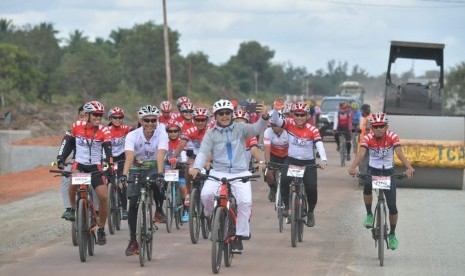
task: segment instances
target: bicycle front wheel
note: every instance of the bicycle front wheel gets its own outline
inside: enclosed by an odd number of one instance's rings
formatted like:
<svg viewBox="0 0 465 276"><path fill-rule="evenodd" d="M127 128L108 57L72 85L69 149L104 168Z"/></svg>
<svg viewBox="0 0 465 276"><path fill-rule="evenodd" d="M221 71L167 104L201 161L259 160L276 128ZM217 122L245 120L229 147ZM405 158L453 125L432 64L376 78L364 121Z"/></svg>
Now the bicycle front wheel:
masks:
<svg viewBox="0 0 465 276"><path fill-rule="evenodd" d="M345 166L346 156L346 142L345 138L343 139L341 139L340 144L340 153L341 163L341 167L343 167ZM341 136L344 135L343 133Z"/></svg>
<svg viewBox="0 0 465 276"><path fill-rule="evenodd" d="M291 243L292 247L296 247L297 246L298 232L298 227L300 216L301 218L300 211L300 207L298 201L298 196L296 192L292 192L291 199L291 206L290 204L291 212Z"/></svg>
<svg viewBox="0 0 465 276"><path fill-rule="evenodd" d="M109 212L107 220L108 222L108 228L110 235L114 235L116 227L116 216L115 211L116 213L116 208L115 195L114 197L115 192L115 188L113 183L109 182L108 185L107 190L107 194L108 210Z"/></svg>
<svg viewBox="0 0 465 276"><path fill-rule="evenodd" d="M221 266L223 249L225 240L225 223L226 215L225 211L221 208L216 208L215 212L214 219L213 227L211 235L212 247L211 245L212 250L211 253L212 269L213 273L217 274L220 270Z"/></svg>
<svg viewBox="0 0 465 276"><path fill-rule="evenodd" d="M146 250L147 260L151 260L152 259L153 245L153 235L155 230L155 226L152 219L152 205L151 201L147 204L145 220L147 225L146 244Z"/></svg>
<svg viewBox="0 0 465 276"><path fill-rule="evenodd" d="M283 229L284 222L284 218L282 214L282 210L284 209L284 205L282 200L281 191L281 182L280 177L281 179L281 174L278 169L277 171L279 172L275 173L276 192L275 211L276 209L278 220L278 224L279 232L281 233Z"/></svg>
<svg viewBox="0 0 465 276"><path fill-rule="evenodd" d="M180 229L181 225L182 225L181 218L184 208L184 206L181 198L180 193L178 186L179 185L172 185L174 186L173 191L173 197L175 204L174 213L174 217L175 221L176 229Z"/></svg>
<svg viewBox="0 0 465 276"><path fill-rule="evenodd" d="M386 237L386 226L385 228L386 222L386 216L384 206L383 204L380 204L379 207L377 214L377 219L376 226L379 232L378 239L377 244L378 242L378 258L380 263L380 267L384 265L384 244Z"/></svg>
<svg viewBox="0 0 465 276"><path fill-rule="evenodd" d="M145 264L146 244L145 236L146 234L146 214L145 210L146 206L144 201L141 201L139 204L137 216L136 238L139 245L139 259L140 265L142 268Z"/></svg>
<svg viewBox="0 0 465 276"><path fill-rule="evenodd" d="M228 225L224 227L226 228L224 229L228 228L228 230L226 234L227 235L227 242L225 243L223 248L224 252L224 259L225 265L226 267L230 267L232 263L233 257L232 248L232 244L233 240L232 240L230 235L235 232L234 228L233 221L232 217L228 215Z"/></svg>
<svg viewBox="0 0 465 276"><path fill-rule="evenodd" d="M76 246L78 245L77 230L77 224L76 220L71 222L71 229L72 227L71 231L72 243L75 247Z"/></svg>
<svg viewBox="0 0 465 276"><path fill-rule="evenodd" d="M173 224L174 216L174 210L173 205L174 205L173 201L174 199L172 193L172 183L168 183L166 200L164 202L165 206L166 222L166 228L168 233L171 233L172 228Z"/></svg>
<svg viewBox="0 0 465 276"><path fill-rule="evenodd" d="M87 254L88 238L87 219L86 208L86 204L83 200L79 200L78 204L77 221L77 236L79 248L79 253L81 262L86 262Z"/></svg>
<svg viewBox="0 0 465 276"><path fill-rule="evenodd" d="M190 215L189 222L189 228L191 241L194 245L198 242L200 230L200 207L201 205L199 191L197 188L193 188L191 192L190 198L189 215Z"/></svg>
<svg viewBox="0 0 465 276"><path fill-rule="evenodd" d="M304 218L303 217L302 218L303 214L307 214L307 203L304 194L300 194L299 197L299 201L298 203L300 210L299 212L300 214L298 222L298 241L301 242L303 241L304 224L306 223Z"/></svg>
<svg viewBox="0 0 465 276"><path fill-rule="evenodd" d="M89 256L93 256L95 251L96 237L96 231L95 231L98 227L97 223L96 225L95 223L95 219L93 211L90 204L88 204L86 210L87 208L87 226L88 232L87 230L88 236L88 250Z"/></svg>
<svg viewBox="0 0 465 276"><path fill-rule="evenodd" d="M115 187L114 198L114 200L116 209L115 212L115 227L118 232L121 228L122 212L122 206L120 197L119 192L119 188L116 183Z"/></svg>

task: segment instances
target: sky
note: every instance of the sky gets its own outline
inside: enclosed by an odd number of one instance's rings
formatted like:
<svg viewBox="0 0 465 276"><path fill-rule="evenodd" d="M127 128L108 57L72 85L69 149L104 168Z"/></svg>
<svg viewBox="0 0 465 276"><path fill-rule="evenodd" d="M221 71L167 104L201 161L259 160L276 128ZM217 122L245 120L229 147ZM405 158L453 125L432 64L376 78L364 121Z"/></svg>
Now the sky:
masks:
<svg viewBox="0 0 465 276"><path fill-rule="evenodd" d="M256 41L274 51L273 63L290 64L295 67L305 67L310 74L322 69L327 72L327 64L331 60L341 63L347 62L350 71L356 64L372 76L382 75L387 69L390 40L411 41L445 44L445 69L450 70L465 61L465 0L166 0L168 26L181 34L179 45L183 56L193 52L201 51L209 56L209 61L217 65L223 64L236 54L241 43L249 41ZM0 4L1 18L12 20L14 25L21 26L28 24L34 25L43 22L52 23L59 32L58 38L68 38L70 33L79 30L92 40L98 37L107 39L112 30L120 28L131 28L136 24L143 24L150 20L163 25L163 9L162 0L2 0ZM432 61L414 61L402 59L397 61L391 72L400 73L413 69L417 76L427 70L437 69Z"/></svg>

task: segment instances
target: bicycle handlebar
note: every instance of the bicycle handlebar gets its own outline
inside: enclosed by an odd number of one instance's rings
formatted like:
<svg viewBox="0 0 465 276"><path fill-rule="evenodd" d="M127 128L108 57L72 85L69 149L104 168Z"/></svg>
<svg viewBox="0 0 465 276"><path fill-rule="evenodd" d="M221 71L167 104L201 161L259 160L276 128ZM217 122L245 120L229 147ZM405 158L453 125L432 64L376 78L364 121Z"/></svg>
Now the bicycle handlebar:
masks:
<svg viewBox="0 0 465 276"><path fill-rule="evenodd" d="M242 176L231 178L222 177L220 178L210 175L199 173L198 176L198 178L203 179L203 180L210 179L220 182L224 184L229 182L230 183L237 180L241 180L244 183L254 178L259 178L262 176L258 175Z"/></svg>
<svg viewBox="0 0 465 276"><path fill-rule="evenodd" d="M300 165L284 164L272 162L267 162L266 164L268 169L275 169L288 168L289 166L293 166L309 168L321 168L320 164L313 164L301 166Z"/></svg>
<svg viewBox="0 0 465 276"><path fill-rule="evenodd" d="M398 179L402 179L407 177L407 175L404 171L402 174L398 174L388 175L386 176L392 177ZM362 174L358 173L354 176L361 178L367 178L375 175L366 174Z"/></svg>

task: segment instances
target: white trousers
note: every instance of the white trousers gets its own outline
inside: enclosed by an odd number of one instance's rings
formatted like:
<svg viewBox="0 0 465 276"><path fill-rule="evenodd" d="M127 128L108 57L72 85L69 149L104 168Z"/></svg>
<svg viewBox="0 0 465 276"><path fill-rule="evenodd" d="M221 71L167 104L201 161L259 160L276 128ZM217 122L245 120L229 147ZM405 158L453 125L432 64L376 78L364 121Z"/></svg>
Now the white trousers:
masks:
<svg viewBox="0 0 465 276"><path fill-rule="evenodd" d="M236 199L237 207L237 216L236 235L239 235L248 237L250 232L249 223L252 207L252 198L251 183L249 182L243 183L241 180L231 183L231 187L232 193ZM204 206L204 211L206 216L210 216L212 214L214 205L214 196L218 194L221 183L208 179L205 182L201 192L201 199ZM219 178L223 177L230 178L241 176L247 176L252 174L248 171L233 174L216 171L212 169L209 174Z"/></svg>

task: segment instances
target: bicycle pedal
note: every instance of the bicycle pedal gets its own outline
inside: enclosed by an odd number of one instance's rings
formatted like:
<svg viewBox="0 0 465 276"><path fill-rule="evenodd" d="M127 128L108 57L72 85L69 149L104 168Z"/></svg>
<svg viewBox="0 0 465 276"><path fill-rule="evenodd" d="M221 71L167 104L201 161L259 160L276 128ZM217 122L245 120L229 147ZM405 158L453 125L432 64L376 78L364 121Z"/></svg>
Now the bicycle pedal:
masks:
<svg viewBox="0 0 465 276"><path fill-rule="evenodd" d="M240 255L243 253L240 251L231 251L231 254L236 255Z"/></svg>

